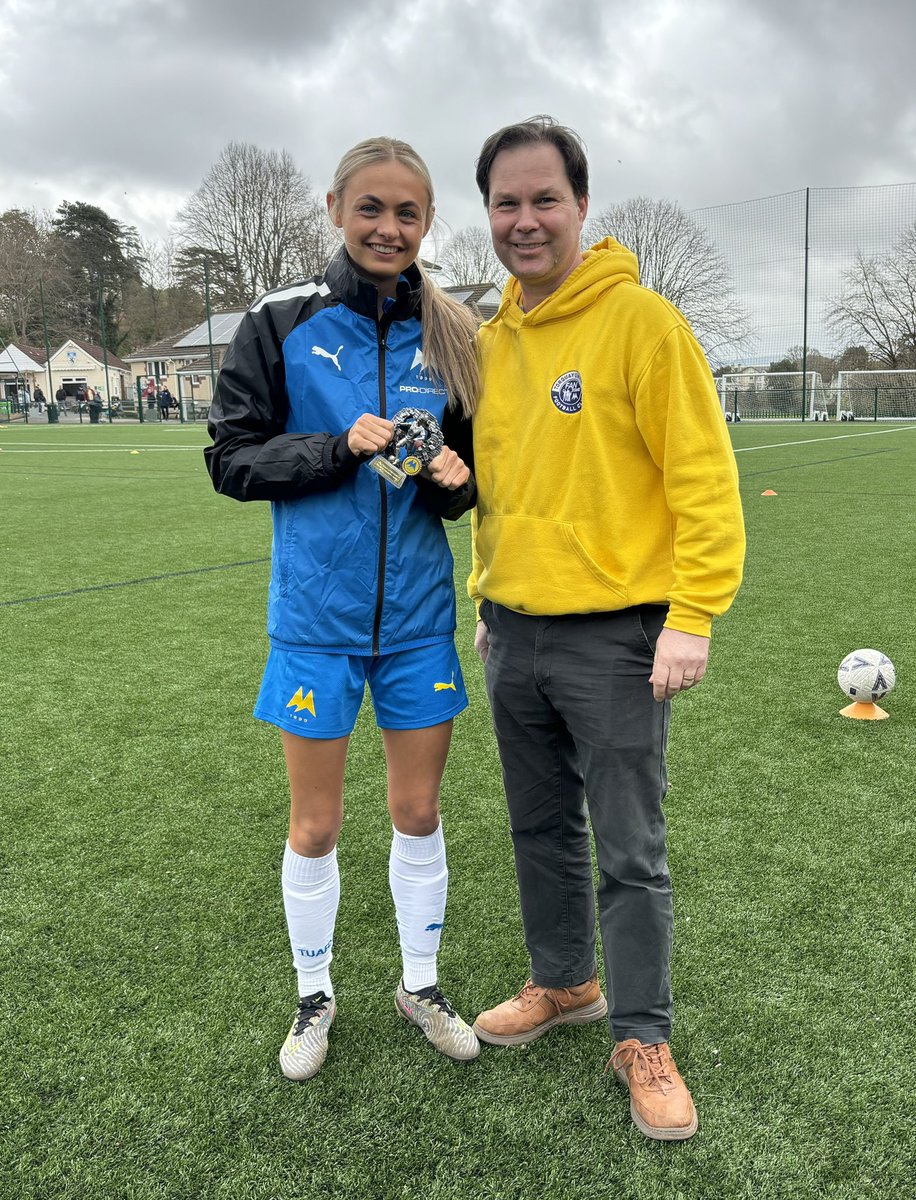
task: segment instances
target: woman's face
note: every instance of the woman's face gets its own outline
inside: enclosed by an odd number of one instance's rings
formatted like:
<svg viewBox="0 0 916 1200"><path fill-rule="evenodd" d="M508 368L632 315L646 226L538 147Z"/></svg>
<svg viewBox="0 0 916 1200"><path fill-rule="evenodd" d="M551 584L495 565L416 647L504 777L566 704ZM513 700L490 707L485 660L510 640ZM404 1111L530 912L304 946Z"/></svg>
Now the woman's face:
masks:
<svg viewBox="0 0 916 1200"><path fill-rule="evenodd" d="M424 181L408 167L398 162L384 161L363 168L353 174L340 197L328 194L328 206L333 223L342 229L346 247L351 259L362 274L375 284L383 295L394 296L399 276L417 259L422 240L430 227L434 213Z"/></svg>

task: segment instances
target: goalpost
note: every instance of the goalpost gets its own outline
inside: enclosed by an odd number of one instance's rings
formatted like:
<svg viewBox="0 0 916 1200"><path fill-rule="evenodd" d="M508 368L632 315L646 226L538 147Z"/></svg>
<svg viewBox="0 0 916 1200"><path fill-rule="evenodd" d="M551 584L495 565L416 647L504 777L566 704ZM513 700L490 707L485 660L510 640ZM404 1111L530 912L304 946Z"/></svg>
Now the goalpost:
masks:
<svg viewBox="0 0 916 1200"><path fill-rule="evenodd" d="M897 421L916 420L916 370L864 370L839 371L836 381L836 420L846 420Z"/></svg>
<svg viewBox="0 0 916 1200"><path fill-rule="evenodd" d="M819 372L784 371L780 372L755 371L724 374L715 380L726 421L756 420L767 421L812 420L826 420L831 399Z"/></svg>

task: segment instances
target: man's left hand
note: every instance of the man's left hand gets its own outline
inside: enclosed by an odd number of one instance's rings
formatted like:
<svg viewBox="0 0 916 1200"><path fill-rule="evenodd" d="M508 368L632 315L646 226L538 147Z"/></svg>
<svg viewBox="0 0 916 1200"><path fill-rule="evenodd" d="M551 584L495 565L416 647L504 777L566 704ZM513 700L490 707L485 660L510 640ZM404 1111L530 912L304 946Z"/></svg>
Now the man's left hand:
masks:
<svg viewBox="0 0 916 1200"><path fill-rule="evenodd" d="M706 672L710 638L664 627L657 640L653 670L650 676L654 699L660 702L670 699L680 691L691 688L700 682Z"/></svg>

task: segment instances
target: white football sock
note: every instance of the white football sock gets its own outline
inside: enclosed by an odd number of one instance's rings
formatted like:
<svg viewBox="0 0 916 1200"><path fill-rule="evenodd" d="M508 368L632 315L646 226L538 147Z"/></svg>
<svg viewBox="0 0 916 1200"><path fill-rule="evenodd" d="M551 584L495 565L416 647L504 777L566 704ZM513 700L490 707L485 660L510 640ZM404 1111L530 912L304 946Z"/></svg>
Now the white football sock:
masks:
<svg viewBox="0 0 916 1200"><path fill-rule="evenodd" d="M287 841L284 855L282 873L282 892L294 964L298 978L299 996L308 996L320 991L333 996L329 968L332 957L332 942L340 894L340 883L337 861L336 848L323 857L309 858L296 854Z"/></svg>
<svg viewBox="0 0 916 1200"><path fill-rule="evenodd" d="M404 987L414 992L437 982L436 959L445 915L448 874L441 821L434 833L426 836L411 836L394 829L389 864L389 883L395 906L403 964Z"/></svg>

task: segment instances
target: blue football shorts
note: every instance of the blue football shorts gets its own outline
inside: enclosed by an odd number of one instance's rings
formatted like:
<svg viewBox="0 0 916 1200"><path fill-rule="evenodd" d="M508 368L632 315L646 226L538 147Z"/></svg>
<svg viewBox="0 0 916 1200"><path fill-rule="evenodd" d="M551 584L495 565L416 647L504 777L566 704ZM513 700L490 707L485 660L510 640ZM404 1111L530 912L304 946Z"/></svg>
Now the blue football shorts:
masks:
<svg viewBox="0 0 916 1200"><path fill-rule="evenodd" d="M326 739L348 736L352 731L368 684L378 726L384 729L420 729L446 722L468 707L468 700L453 640L418 648L374 656L289 651L271 647L254 713L257 718L304 737Z"/></svg>

